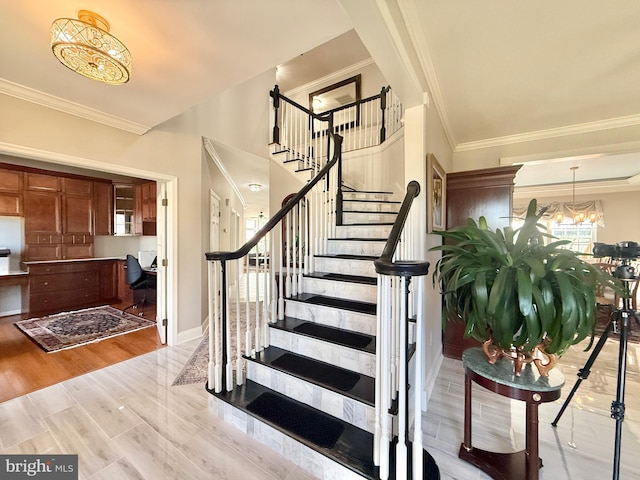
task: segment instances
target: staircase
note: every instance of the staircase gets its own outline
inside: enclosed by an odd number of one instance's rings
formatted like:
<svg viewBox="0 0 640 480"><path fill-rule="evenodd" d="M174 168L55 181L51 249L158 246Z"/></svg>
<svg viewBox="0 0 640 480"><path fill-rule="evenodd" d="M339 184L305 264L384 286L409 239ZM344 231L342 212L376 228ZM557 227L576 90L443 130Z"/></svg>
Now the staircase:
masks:
<svg viewBox="0 0 640 480"><path fill-rule="evenodd" d="M413 199L419 192L419 185L412 181L401 205L390 192L341 191L341 137L330 134L335 143L333 158L327 153L324 161L304 157L297 151L313 151L319 148L287 148L278 142L277 151L286 157L283 163L309 182L244 246L236 252L208 252L209 268L210 363L207 389L212 395L211 407L222 418L320 479L439 479L439 470L430 455L422 449L420 424L421 372L422 345L418 345L424 318L408 319L421 300L421 287L428 263L398 260L413 257L404 234ZM268 234L271 251L258 252L254 277L263 276L265 288L263 296L256 288L255 318L245 317L229 318L229 302L226 276L230 262L238 262L234 272L245 268L242 259ZM238 350L234 350L231 332L235 326ZM413 451L420 453L422 458L411 459ZM415 279L410 293L411 277Z"/></svg>

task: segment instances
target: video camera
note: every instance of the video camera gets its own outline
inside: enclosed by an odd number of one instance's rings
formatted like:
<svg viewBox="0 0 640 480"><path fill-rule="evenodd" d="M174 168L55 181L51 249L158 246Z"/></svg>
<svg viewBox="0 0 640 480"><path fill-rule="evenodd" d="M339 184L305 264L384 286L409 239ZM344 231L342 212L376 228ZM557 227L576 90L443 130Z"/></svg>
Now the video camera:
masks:
<svg viewBox="0 0 640 480"><path fill-rule="evenodd" d="M627 241L626 241L611 245L597 242L594 243L593 252L593 257L610 257L613 259L635 259L640 258L640 247L637 242Z"/></svg>
<svg viewBox="0 0 640 480"><path fill-rule="evenodd" d="M628 263L632 259L636 259L640 257L640 248L636 242L626 241L612 245L608 245L603 243L594 242L593 253L594 257L610 257L614 260L621 260L621 264L617 267L613 273L614 277L627 280L636 279L635 272L635 268Z"/></svg>

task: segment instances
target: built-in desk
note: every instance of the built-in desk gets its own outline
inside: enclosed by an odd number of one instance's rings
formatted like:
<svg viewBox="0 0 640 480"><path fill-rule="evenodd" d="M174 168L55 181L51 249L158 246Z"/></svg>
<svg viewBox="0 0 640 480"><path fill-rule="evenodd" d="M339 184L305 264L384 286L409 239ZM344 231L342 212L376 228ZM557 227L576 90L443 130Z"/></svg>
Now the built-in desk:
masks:
<svg viewBox="0 0 640 480"><path fill-rule="evenodd" d="M112 303L118 299L117 276L117 258L90 258L83 259L23 262L29 268L28 283L28 306L29 314L50 314L87 307Z"/></svg>
<svg viewBox="0 0 640 480"><path fill-rule="evenodd" d="M0 274L0 287L9 286L28 286L28 271L8 271L10 273Z"/></svg>

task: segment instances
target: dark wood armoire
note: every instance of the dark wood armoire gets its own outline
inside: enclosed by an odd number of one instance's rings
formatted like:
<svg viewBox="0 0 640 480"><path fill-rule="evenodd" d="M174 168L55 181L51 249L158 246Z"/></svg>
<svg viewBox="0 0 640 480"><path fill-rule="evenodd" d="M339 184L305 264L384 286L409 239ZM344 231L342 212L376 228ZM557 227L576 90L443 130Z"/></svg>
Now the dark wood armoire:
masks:
<svg viewBox="0 0 640 480"><path fill-rule="evenodd" d="M447 175L446 197L447 201L447 228L463 224L470 218L477 219L482 215L486 218L489 226L493 229L507 226L510 222L514 184L514 179L520 165L451 173ZM480 345L475 339L464 339L464 323L448 321L443 334L443 352L445 356L460 359L463 351L468 348Z"/></svg>

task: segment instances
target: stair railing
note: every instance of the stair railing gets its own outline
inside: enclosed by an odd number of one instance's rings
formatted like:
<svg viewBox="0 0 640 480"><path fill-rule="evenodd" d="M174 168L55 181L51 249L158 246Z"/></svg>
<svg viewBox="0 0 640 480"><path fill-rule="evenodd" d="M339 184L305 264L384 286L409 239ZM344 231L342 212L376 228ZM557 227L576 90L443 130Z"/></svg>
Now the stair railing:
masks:
<svg viewBox="0 0 640 480"><path fill-rule="evenodd" d="M429 262L412 260L419 256L418 246L415 240L422 236L416 230L418 209L411 209L414 198L421 192L418 182L412 180L407 187L406 194L382 254L374 263L378 278L378 294L376 352L374 463L379 469L379 479L384 480L390 477L390 448L395 448L396 479L423 479L423 452L420 413L422 409L423 369L424 301L425 277L428 272ZM412 357L415 363L412 378L409 378L409 365ZM411 435L410 412L413 412L413 434ZM412 459L412 466L408 465L409 455Z"/></svg>
<svg viewBox="0 0 640 480"><path fill-rule="evenodd" d="M333 117L334 132L343 136L343 153L382 144L388 138L401 128L403 124L404 109L399 99L389 86L382 87L380 93L319 114L312 111L281 94L277 84L270 93L272 99L274 114L274 122L272 132L272 143L278 145L289 153L288 161L294 159L302 161L307 168L326 163L327 117Z"/></svg>
<svg viewBox="0 0 640 480"><path fill-rule="evenodd" d="M307 170L316 173L328 162L331 139L328 133L339 133L343 138L343 153L382 144L388 137L400 129L403 123L403 107L395 93L387 86L382 88L379 94L318 114L281 94L277 84L270 93L273 106L272 144L276 150L272 153L284 153L283 162L298 162L297 171ZM337 168L338 191L336 197L336 216L337 225L342 225L342 192L345 181L342 174L342 162L340 161Z"/></svg>
<svg viewBox="0 0 640 480"><path fill-rule="evenodd" d="M256 234L237 250L232 252L209 252L205 254L208 266L209 359L207 389L212 392L231 391L234 387L234 370L236 384L241 386L244 382L246 363L243 356L254 357L269 344L267 323L272 323L284 318L284 300L302 291L303 272L313 271L312 260L315 255L326 253L327 239L333 236L336 221L335 200L338 190L337 171L342 155L342 137L333 131L330 117L328 121L327 148L331 153L331 158L304 187L281 208ZM229 272L235 272L235 295L230 290ZM245 282L240 282L243 275Z"/></svg>

